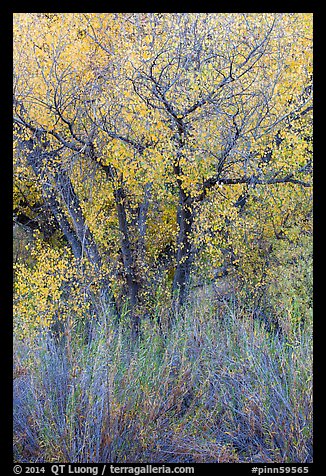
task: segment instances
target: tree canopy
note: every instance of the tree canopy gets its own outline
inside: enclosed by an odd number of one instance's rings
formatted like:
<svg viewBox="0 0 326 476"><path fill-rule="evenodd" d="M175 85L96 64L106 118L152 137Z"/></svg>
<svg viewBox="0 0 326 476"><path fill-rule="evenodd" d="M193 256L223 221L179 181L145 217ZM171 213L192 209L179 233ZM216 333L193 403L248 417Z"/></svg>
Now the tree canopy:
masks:
<svg viewBox="0 0 326 476"><path fill-rule="evenodd" d="M26 306L26 296L37 289L46 319L51 321L59 316L55 303L63 293L79 295L95 313L102 307L118 318L127 299L133 333L139 333L142 315L151 311L151 299L160 286L172 295L173 309L182 310L191 286L235 269L246 279L266 280L265 263L272 246L283 240L292 244L311 232L312 140L312 15L299 13L224 14L218 13L19 13L14 15L14 221L37 234L39 241L34 251L32 268L23 263L18 265L17 285L23 298L18 303L30 317L34 310ZM54 284L45 290L44 281L51 279Z"/></svg>

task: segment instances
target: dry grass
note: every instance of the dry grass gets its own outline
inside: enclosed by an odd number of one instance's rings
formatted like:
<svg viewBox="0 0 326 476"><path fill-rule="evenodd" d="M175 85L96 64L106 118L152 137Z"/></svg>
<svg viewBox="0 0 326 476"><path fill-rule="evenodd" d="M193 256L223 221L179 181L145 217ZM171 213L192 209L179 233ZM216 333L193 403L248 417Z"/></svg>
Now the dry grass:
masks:
<svg viewBox="0 0 326 476"><path fill-rule="evenodd" d="M123 325L118 329L106 328L104 323L94 323L91 340L86 343L82 324L69 328L60 344L48 333L39 336L37 348L28 342L15 344L16 365L14 384L14 453L17 462L154 462L310 462L312 458L312 334L310 322L297 330L294 340L267 332L263 325L255 321L231 300L222 308L215 305L210 294L199 298L187 308L185 318L178 318L172 330L164 336L154 321L143 321L143 338L135 345L130 342L128 330Z"/></svg>

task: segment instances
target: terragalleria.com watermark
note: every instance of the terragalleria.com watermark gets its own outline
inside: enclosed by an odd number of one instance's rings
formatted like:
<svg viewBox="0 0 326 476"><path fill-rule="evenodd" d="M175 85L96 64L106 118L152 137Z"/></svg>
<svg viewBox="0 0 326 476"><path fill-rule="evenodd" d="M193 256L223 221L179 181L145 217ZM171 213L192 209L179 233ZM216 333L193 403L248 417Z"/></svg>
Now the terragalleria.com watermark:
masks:
<svg viewBox="0 0 326 476"><path fill-rule="evenodd" d="M125 466L105 465L101 468L94 466L76 466L61 464L51 465L51 472L56 476L64 474L89 474L96 476L99 474L102 476L106 474L131 474L137 476L141 474L194 474L194 467L181 466L171 467L163 465L159 466L150 465L142 466Z"/></svg>

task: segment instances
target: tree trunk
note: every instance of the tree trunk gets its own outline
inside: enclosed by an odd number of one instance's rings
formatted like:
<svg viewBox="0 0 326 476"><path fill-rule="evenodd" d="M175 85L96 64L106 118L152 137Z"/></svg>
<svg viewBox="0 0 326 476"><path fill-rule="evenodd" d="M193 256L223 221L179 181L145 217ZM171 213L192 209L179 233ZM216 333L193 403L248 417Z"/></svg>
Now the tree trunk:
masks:
<svg viewBox="0 0 326 476"><path fill-rule="evenodd" d="M139 282L138 282L129 234L126 212L124 202L125 196L122 186L114 190L114 196L116 204L118 217L120 236L120 243L121 249L128 294L130 310L130 319L131 319L133 335L136 336L139 334L140 326L139 314L137 309L139 302L138 296L139 290Z"/></svg>
<svg viewBox="0 0 326 476"><path fill-rule="evenodd" d="M194 219L192 202L190 196L187 195L181 187L179 189L179 196L178 219L179 230L177 244L177 262L173 282L173 310L176 312L180 311L184 305L187 297L190 278L191 267L193 259L193 250L191 234Z"/></svg>
<svg viewBox="0 0 326 476"><path fill-rule="evenodd" d="M76 258L81 259L84 252L97 271L101 271L102 265L101 258L94 239L85 221L78 198L68 175L60 166L56 165L52 174L48 172L46 161L52 162L54 155L42 151L39 147L34 147L34 150L28 154L27 159L28 163L32 168L36 176L40 179L46 202L54 215L61 229L71 246L73 252ZM119 316L119 314L116 302L107 279L102 279L100 294L105 303L114 315ZM57 197L59 192L65 204L69 215L72 220L74 229L71 226ZM53 175L55 186L51 185L51 175Z"/></svg>

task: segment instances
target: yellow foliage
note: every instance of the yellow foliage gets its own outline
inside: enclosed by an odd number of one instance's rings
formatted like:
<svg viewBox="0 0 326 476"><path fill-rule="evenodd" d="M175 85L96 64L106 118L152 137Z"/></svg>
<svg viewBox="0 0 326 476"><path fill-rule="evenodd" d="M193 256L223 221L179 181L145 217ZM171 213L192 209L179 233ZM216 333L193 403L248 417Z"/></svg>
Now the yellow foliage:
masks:
<svg viewBox="0 0 326 476"><path fill-rule="evenodd" d="M14 289L15 293L14 306L14 319L15 332L18 337L33 336L57 323L64 322L72 318L77 319L85 317L89 318L89 302L85 298L88 284L80 267L76 265L70 251L66 249L55 249L44 243L41 239L36 237L31 250L31 256L34 261L33 265L29 266L24 263L15 264L15 278Z"/></svg>

